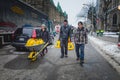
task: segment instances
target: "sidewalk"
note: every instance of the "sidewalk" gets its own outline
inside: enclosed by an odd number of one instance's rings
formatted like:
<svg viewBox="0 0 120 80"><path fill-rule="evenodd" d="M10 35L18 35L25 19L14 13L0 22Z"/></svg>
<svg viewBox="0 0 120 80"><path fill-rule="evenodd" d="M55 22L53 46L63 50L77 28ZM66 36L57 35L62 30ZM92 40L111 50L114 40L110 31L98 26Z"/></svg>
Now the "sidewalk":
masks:
<svg viewBox="0 0 120 80"><path fill-rule="evenodd" d="M114 68L120 73L120 49L118 49L117 44L117 39L118 39L116 35L114 36L112 36L108 35L110 36L103 35L103 37L99 37L101 36L97 37L96 35L92 36L89 36L89 39L90 41L93 45L94 46L99 50L100 50L100 51L104 58L106 58L106 59L113 67Z"/></svg>
<svg viewBox="0 0 120 80"><path fill-rule="evenodd" d="M105 32L103 36L96 36L96 35L94 32L94 37L98 38L98 39L110 42L115 43L117 44L118 42L118 35L115 34L117 33Z"/></svg>

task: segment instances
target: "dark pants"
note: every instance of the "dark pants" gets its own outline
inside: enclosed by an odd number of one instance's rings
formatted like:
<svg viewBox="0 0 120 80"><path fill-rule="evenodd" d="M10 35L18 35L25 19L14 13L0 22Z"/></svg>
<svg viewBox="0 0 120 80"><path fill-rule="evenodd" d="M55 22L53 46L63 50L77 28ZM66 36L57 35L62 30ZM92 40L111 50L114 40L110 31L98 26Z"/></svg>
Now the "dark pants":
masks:
<svg viewBox="0 0 120 80"><path fill-rule="evenodd" d="M48 52L48 51L47 47L45 47L42 52L42 54L44 54ZM45 51L46 51L46 52L45 53Z"/></svg>
<svg viewBox="0 0 120 80"><path fill-rule="evenodd" d="M66 56L68 53L68 40L61 40L60 44L61 48L61 54L63 57L65 53Z"/></svg>
<svg viewBox="0 0 120 80"><path fill-rule="evenodd" d="M77 58L80 58L80 60L84 60L84 50L85 44L75 44L76 50L76 54Z"/></svg>

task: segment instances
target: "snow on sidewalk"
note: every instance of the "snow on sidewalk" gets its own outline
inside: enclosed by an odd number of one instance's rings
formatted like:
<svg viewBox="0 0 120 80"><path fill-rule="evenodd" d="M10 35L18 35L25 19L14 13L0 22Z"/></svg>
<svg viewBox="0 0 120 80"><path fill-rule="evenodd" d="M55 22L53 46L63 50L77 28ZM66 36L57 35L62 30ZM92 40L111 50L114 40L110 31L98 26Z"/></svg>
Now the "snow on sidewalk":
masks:
<svg viewBox="0 0 120 80"><path fill-rule="evenodd" d="M103 51L106 52L104 53L108 55L113 59L119 64L120 64L120 49L118 49L117 44L105 41L99 39L92 36L89 36L90 41L91 41L96 45Z"/></svg>
<svg viewBox="0 0 120 80"><path fill-rule="evenodd" d="M104 36L110 36L108 37L118 38L118 35L115 35L118 33L114 32L104 32L104 34L103 32Z"/></svg>

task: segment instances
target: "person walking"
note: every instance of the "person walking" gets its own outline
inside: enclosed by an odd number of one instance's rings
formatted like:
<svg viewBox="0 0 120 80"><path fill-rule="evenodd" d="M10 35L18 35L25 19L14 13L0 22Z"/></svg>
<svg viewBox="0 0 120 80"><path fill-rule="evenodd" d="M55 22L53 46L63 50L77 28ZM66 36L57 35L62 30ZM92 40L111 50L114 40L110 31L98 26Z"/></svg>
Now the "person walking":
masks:
<svg viewBox="0 0 120 80"><path fill-rule="evenodd" d="M63 56L68 57L68 39L69 37L71 42L70 31L70 26L68 25L68 21L66 20L64 20L63 25L61 25L59 38L60 42L61 50L61 58L63 58L65 57Z"/></svg>
<svg viewBox="0 0 120 80"><path fill-rule="evenodd" d="M83 28L83 23L82 22L78 22L78 28L75 30L74 35L75 48L76 52L77 59L75 60L80 60L80 61L81 66L84 62L84 52L85 44L87 44L88 43L87 30L84 26Z"/></svg>
<svg viewBox="0 0 120 80"><path fill-rule="evenodd" d="M49 41L50 37L50 35L48 31L47 32L47 28L45 24L42 24L41 27L40 37L42 38L45 43L47 43ZM42 52L43 56L44 55L45 50L47 54L48 51L47 46Z"/></svg>

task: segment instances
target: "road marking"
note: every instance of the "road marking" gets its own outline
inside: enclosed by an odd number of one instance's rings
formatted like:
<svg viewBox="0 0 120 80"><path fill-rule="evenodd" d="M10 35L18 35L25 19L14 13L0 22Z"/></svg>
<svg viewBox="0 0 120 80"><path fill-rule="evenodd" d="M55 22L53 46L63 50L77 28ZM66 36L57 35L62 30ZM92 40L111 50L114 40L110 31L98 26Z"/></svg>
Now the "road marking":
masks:
<svg viewBox="0 0 120 80"><path fill-rule="evenodd" d="M10 50L9 52L13 54L27 54L28 52L23 51L25 52L20 51Z"/></svg>
<svg viewBox="0 0 120 80"><path fill-rule="evenodd" d="M55 48L54 45L50 45L52 46L48 46L48 48Z"/></svg>

